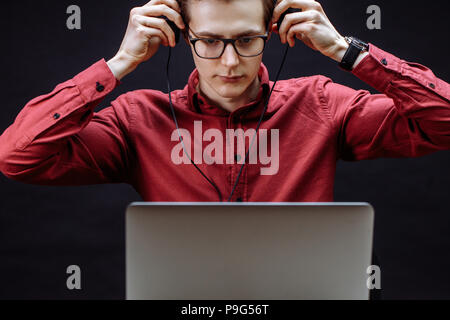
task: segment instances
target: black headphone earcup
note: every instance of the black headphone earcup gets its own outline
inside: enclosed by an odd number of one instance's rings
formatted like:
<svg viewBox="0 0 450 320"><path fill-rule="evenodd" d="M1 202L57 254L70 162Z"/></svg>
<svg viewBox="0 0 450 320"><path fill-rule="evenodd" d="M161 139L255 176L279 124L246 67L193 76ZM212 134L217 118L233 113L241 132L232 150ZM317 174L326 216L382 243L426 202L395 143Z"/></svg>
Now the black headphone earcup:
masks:
<svg viewBox="0 0 450 320"><path fill-rule="evenodd" d="M277 29L279 30L284 19L286 15L292 13L297 12L301 12L302 10L303 9L293 8L288 8L287 10L283 12L278 20L277 25Z"/></svg>

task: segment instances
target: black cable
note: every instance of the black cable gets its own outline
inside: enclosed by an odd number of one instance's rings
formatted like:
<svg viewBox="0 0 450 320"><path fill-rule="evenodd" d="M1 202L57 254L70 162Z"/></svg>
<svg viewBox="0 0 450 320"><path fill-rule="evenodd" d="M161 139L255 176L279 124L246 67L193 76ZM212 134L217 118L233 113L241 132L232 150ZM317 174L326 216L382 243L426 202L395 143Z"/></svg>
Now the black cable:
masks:
<svg viewBox="0 0 450 320"><path fill-rule="evenodd" d="M227 201L230 202L233 194L236 188L243 170L245 164L247 160L250 150L252 147L260 126L262 122L264 115L267 109L268 103L271 96L273 90L277 82L286 58L289 47L290 46L286 46L286 49L280 67L276 76L276 78L265 104L264 108L258 123L255 134L249 146L249 148L246 153L244 161L241 167L233 188L231 193Z"/></svg>
<svg viewBox="0 0 450 320"><path fill-rule="evenodd" d="M189 155L186 151L184 143L182 138L180 132L178 124L172 102L171 95L171 91L169 73L169 68L171 56L171 47L169 47L169 51L166 68L167 85L168 87L169 100L172 114L183 150L191 162L194 166L207 181L214 187L217 192L221 203L223 199L219 189L201 170L193 161ZM277 82L286 58L289 46L287 46L283 57L282 62L277 73L275 81L272 87L268 96L257 126L255 134L252 140L246 153L244 161L241 167L233 188L231 193L227 201L230 202L238 183L243 170L243 168L246 162L250 151L263 119L265 113L267 109L268 103L274 88Z"/></svg>
<svg viewBox="0 0 450 320"><path fill-rule="evenodd" d="M177 130L183 149L183 150L191 162L204 178L214 187L217 192L219 196L220 202L222 202L223 201L222 196L219 189L218 188L200 169L193 161L189 155L186 151L184 143L182 138L180 132L178 124L173 106L171 96L171 91L169 73L169 67L171 55L171 47L169 47L169 51L167 63L166 67L167 83L169 95L169 99L172 115L174 119Z"/></svg>

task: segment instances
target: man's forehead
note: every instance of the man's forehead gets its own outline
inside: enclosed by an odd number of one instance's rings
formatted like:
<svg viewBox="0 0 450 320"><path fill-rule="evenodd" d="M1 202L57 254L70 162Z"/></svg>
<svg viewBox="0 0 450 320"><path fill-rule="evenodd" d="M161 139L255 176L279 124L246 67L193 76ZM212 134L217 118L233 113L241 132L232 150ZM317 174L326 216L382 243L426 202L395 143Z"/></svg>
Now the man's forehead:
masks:
<svg viewBox="0 0 450 320"><path fill-rule="evenodd" d="M193 31L199 36L224 37L232 35L237 36L265 33L264 12L261 0L255 0L241 1L237 1L192 1L189 6L190 18L189 24Z"/></svg>
<svg viewBox="0 0 450 320"><path fill-rule="evenodd" d="M225 33L221 33L213 32L209 30L201 30L199 31L195 30L191 30L194 31L196 36L203 37L208 37L221 38L232 37L230 38L238 37L256 35L260 35L262 34L266 31L260 28L250 28L252 29L247 29L243 31L241 30L234 33L229 31Z"/></svg>

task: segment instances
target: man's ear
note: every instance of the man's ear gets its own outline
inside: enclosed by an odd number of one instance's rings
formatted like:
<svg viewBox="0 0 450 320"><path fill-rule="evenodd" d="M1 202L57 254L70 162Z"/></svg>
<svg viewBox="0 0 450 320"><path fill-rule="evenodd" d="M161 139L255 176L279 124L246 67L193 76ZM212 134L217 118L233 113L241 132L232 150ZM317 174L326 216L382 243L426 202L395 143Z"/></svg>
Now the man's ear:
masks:
<svg viewBox="0 0 450 320"><path fill-rule="evenodd" d="M187 45L190 46L189 37L188 39L188 34L187 30L182 30L181 33L182 31L182 35Z"/></svg>

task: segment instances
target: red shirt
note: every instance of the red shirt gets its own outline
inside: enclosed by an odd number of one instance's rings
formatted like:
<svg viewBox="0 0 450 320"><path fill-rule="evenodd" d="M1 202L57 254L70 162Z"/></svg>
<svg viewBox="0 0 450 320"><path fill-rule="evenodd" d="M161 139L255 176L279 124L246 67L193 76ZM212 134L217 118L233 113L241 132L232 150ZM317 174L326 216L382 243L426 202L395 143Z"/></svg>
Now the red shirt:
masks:
<svg viewBox="0 0 450 320"><path fill-rule="evenodd" d="M356 90L334 83L325 76L300 77L277 82L260 129L279 129L279 161L276 173L267 175L261 174L261 169L270 166L259 162L252 164L248 159L232 200L295 202L333 201L333 188L337 159L352 161L385 157L417 157L437 151L450 149L450 86L424 66L404 61L370 44L369 55L351 72L383 94L373 94L363 90ZM175 127L170 109L168 94L154 90L137 90L122 95L98 113L94 112L95 106L120 84L102 59L73 78L56 86L52 92L33 99L21 110L14 123L0 136L0 171L9 178L27 183L46 185L75 185L109 183L130 183L145 201L219 201L215 190L191 164L175 164L172 153L180 142L171 140ZM262 63L258 74L262 83L257 99L231 113L207 102L195 89L199 74L195 69L184 89L174 91L172 96L179 127L187 130L194 139L194 121L201 121L203 133L210 129L217 129L225 138L226 129L255 129L262 110L264 99L272 85L266 68ZM241 165L237 162L206 164L206 158L198 166L218 187L224 199L228 198ZM205 150L211 142L200 135L196 136Z"/></svg>

